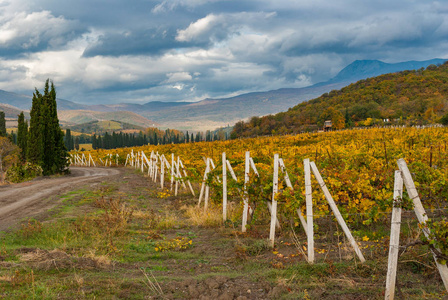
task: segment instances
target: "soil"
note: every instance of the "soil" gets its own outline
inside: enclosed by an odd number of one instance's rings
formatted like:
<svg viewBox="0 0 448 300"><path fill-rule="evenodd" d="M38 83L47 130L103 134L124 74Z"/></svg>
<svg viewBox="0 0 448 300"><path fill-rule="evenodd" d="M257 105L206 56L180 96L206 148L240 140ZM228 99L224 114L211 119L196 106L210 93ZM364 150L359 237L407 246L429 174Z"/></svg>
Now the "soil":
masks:
<svg viewBox="0 0 448 300"><path fill-rule="evenodd" d="M101 182L106 178L113 178L119 176L123 173L123 170L112 168L94 168L70 167L71 174L66 176L52 177L41 177L31 181L17 184L13 184L0 187L0 230L4 230L11 227L15 227L22 219L27 218L41 216L60 203L60 198L58 196L87 184L91 185L95 185Z"/></svg>

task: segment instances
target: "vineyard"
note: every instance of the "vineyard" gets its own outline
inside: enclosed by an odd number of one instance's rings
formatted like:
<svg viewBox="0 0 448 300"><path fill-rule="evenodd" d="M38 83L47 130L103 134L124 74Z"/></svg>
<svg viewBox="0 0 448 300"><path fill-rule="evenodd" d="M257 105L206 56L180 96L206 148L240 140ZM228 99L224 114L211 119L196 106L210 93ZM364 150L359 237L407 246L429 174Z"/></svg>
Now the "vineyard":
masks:
<svg viewBox="0 0 448 300"><path fill-rule="evenodd" d="M422 128L409 128L400 127L353 130L324 133L306 133L293 136L270 137L186 144L150 146L112 150L100 150L74 154L72 163L113 166L122 165L133 166L146 174L166 192L178 194L178 188L195 197L199 208L203 200L204 208L199 209L206 215L209 204L223 211L223 226L232 226L239 231L264 230L263 236L268 236L270 223L270 239L274 248L273 226L282 231L291 229L296 232L313 231L320 237L338 230L334 216L340 213L345 223L340 224L343 230L347 225L357 241L352 244L355 249L360 245L362 249L375 249L377 255L387 255L391 213L397 198L394 194L395 172L398 168L397 161L403 157L409 169L429 220L418 226L415 215L407 214L408 223L407 234L400 244L405 251L412 243L431 247L438 250L437 262L444 265L447 252L446 201L448 194L448 160L447 151L448 131L445 127ZM413 208L412 199L404 193L399 206L410 212ZM303 248L302 255L312 246L310 240L300 239L296 238L297 248ZM336 213L320 189L323 185L327 188L338 209ZM317 259L331 255L329 250L316 248L307 258L310 262L315 252L320 255ZM322 182L312 179L307 166L310 162L316 179L322 175ZM431 236L420 236L422 229L432 228ZM312 215L308 215L307 196L312 202ZM305 217L314 219L314 223L307 227ZM304 187L307 179L311 188L309 192ZM277 211L277 219L271 216L270 211ZM232 207L232 214L227 214L228 207Z"/></svg>
<svg viewBox="0 0 448 300"><path fill-rule="evenodd" d="M447 152L448 130L444 128L398 128L388 129L351 130L327 133L302 134L294 136L268 137L217 142L155 146L149 146L85 152L86 156L90 154L99 165L104 165L108 159L112 165L125 165L127 154L143 151L149 157L152 150L162 155L170 162L173 153L175 158L180 157L187 171L188 180L201 184L206 167L205 158L211 158L217 165L207 178L207 182L211 189L210 198L217 204L222 202L222 184L215 179L222 173L221 157L224 151L239 181L229 181L229 197L236 201L241 201L243 191L245 166L245 154L248 150L258 172L258 176L251 176L247 189L250 201L260 205L267 200L271 201L272 193L273 158L276 152L283 160L293 186L293 192L280 183L278 199L280 213L285 216L295 215L296 208L305 208L305 193L303 160L307 158L315 162L326 181L327 185L347 222L359 226L387 220L392 209L393 197L394 172L397 168L396 160L404 157L412 172L420 194L427 208L434 212L444 209L448 191L447 179L448 173L448 157ZM328 206L322 201L323 197L319 192L316 184L313 197L316 208L314 214L318 218L329 214ZM113 153L113 159L108 158Z"/></svg>

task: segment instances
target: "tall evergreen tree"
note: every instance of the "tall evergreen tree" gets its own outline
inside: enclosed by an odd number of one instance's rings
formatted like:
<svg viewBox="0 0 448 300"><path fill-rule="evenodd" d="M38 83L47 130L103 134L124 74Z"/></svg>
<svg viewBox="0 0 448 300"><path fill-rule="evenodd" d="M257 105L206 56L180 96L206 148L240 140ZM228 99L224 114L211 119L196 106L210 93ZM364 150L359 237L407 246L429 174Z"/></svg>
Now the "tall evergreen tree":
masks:
<svg viewBox="0 0 448 300"><path fill-rule="evenodd" d="M67 158L68 154L64 142L64 136L63 132L60 128L57 114L56 93L54 85L47 79L45 86L43 96L36 88L33 98L32 107L30 113L31 118L30 123L30 128L28 136L28 143L27 156L29 161L40 165L46 175L64 172L67 170L68 162Z"/></svg>
<svg viewBox="0 0 448 300"><path fill-rule="evenodd" d="M74 140L74 147L78 152L79 148L79 139L77 135Z"/></svg>
<svg viewBox="0 0 448 300"><path fill-rule="evenodd" d="M6 133L6 128L5 113L2 111L0 111L0 136L4 136L4 138L7 134Z"/></svg>
<svg viewBox="0 0 448 300"><path fill-rule="evenodd" d="M41 116L42 96L36 88L32 99L32 105L30 113L30 119L28 136L27 151L27 159L32 163L40 165L44 162L42 162L43 146L42 147L43 140L43 133L41 129Z"/></svg>
<svg viewBox="0 0 448 300"><path fill-rule="evenodd" d="M92 137L92 147L93 149L97 149L97 143L96 134L94 133Z"/></svg>
<svg viewBox="0 0 448 300"><path fill-rule="evenodd" d="M65 144L66 148L68 151L73 150L71 147L71 139L72 141L71 135L71 131L70 129L66 129L65 138Z"/></svg>
<svg viewBox="0 0 448 300"><path fill-rule="evenodd" d="M23 111L18 115L18 129L17 140L17 144L21 150L21 157L22 161L26 161L27 144L28 132L28 124L26 120L25 119Z"/></svg>

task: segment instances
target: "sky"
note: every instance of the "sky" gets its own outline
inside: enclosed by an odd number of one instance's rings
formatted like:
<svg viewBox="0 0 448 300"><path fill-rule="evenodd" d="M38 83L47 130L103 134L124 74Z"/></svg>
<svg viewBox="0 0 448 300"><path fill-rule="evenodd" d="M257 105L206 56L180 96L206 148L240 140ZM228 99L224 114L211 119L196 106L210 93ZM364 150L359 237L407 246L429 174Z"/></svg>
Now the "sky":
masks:
<svg viewBox="0 0 448 300"><path fill-rule="evenodd" d="M264 91L287 87L303 87L328 80L353 61L361 59L376 59L391 63L412 60L426 60L434 58L448 58L448 1L409 0L236 0L0 0L0 89L32 96L34 88L42 89L47 77L54 82L59 98L87 104L109 104L127 102L142 104L151 101L197 101L207 98L221 98L257 91Z"/></svg>

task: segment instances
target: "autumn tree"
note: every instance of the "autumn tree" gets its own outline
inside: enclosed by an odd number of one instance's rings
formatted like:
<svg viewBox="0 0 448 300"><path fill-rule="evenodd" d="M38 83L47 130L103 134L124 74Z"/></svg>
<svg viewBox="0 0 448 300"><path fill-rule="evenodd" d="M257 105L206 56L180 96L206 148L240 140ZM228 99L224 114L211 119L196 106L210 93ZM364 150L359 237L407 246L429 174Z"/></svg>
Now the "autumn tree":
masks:
<svg viewBox="0 0 448 300"><path fill-rule="evenodd" d="M331 120L332 122L332 128L335 129L343 129L345 126L345 119L343 114L339 111L332 107L328 107L322 114L321 113L320 120L323 125L323 122L327 120Z"/></svg>
<svg viewBox="0 0 448 300"><path fill-rule="evenodd" d="M8 138L4 137L0 137L0 169L1 179L3 182L3 167L8 158L14 158L13 156L17 157L16 153L18 153L19 149L18 147L11 142Z"/></svg>
<svg viewBox="0 0 448 300"><path fill-rule="evenodd" d="M0 111L0 136L6 136L6 128L5 113L2 111Z"/></svg>

